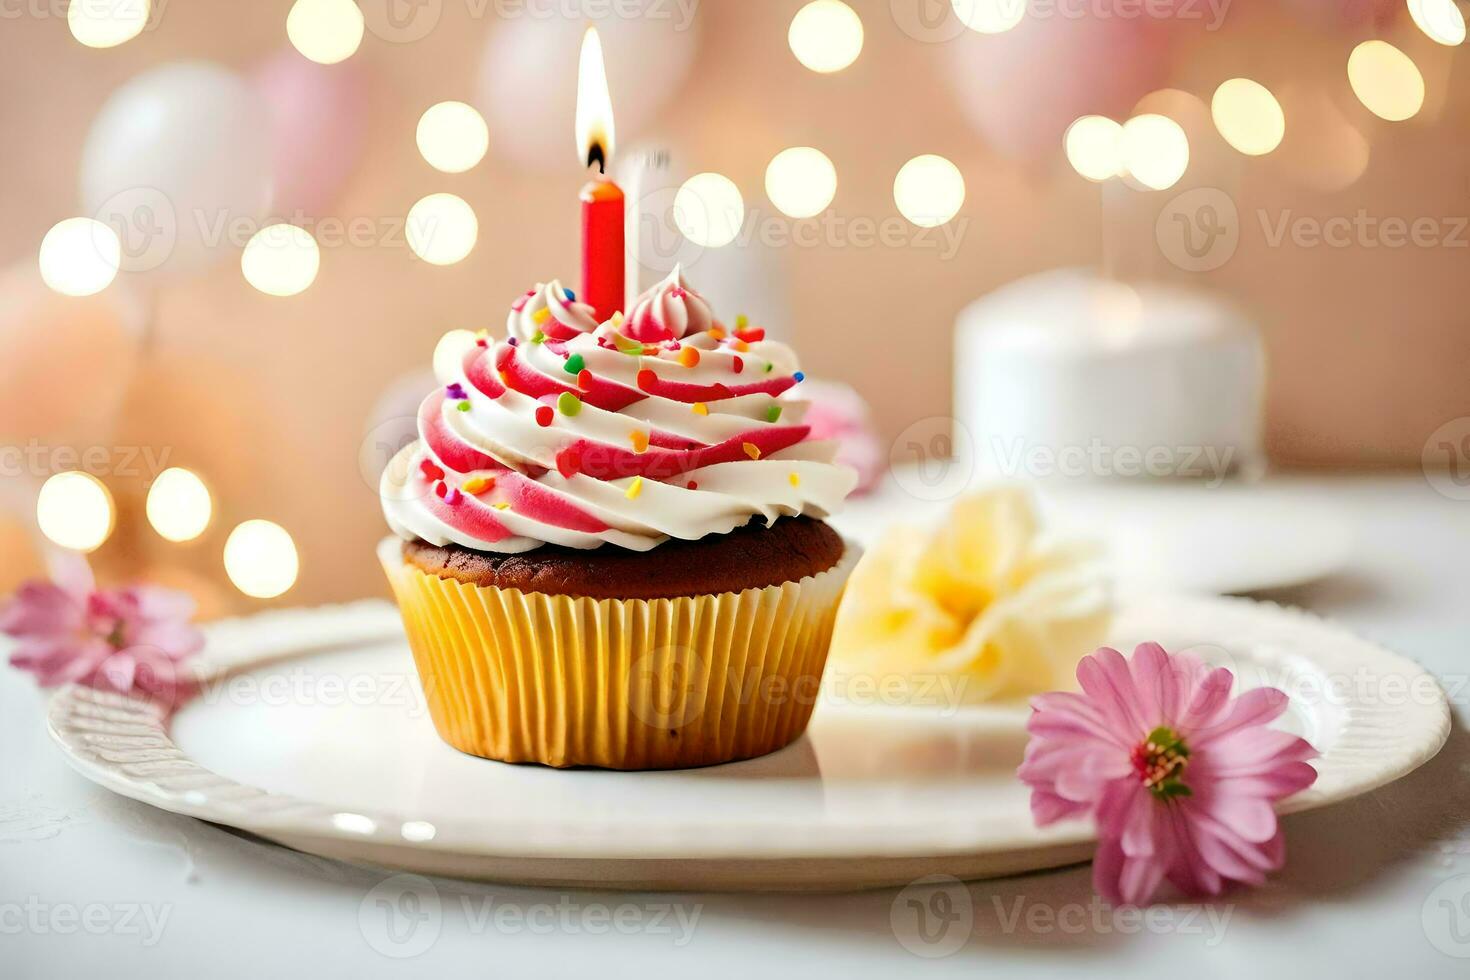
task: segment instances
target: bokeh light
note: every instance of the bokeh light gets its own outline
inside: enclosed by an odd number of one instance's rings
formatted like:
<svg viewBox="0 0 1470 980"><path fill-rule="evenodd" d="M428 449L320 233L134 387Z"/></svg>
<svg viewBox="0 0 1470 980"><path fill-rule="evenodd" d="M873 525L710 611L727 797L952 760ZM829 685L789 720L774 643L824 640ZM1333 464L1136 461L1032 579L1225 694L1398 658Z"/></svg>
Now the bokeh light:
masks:
<svg viewBox="0 0 1470 980"><path fill-rule="evenodd" d="M1214 94L1211 105L1211 114L1217 130L1230 145L1243 154L1257 156L1269 153L1279 146L1285 134L1285 118L1281 105L1272 93L1262 84L1246 78L1233 78L1221 84Z"/></svg>
<svg viewBox="0 0 1470 980"><path fill-rule="evenodd" d="M166 540L179 543L195 540L207 529L212 518L213 506L211 495L201 478L190 470L174 467L163 471L155 480L150 488L146 499L145 512L150 525Z"/></svg>
<svg viewBox="0 0 1470 980"><path fill-rule="evenodd" d="M237 589L248 596L261 599L275 598L287 592L296 582L299 571L299 560L295 544L288 532L277 524L264 520L249 520L237 526L230 534L224 547L223 558L227 574Z"/></svg>
<svg viewBox="0 0 1470 980"><path fill-rule="evenodd" d="M811 147L794 147L783 151L773 158L766 171L765 185L768 197L781 212L793 218L808 218L819 214L831 204L837 190L837 175L832 161L823 152Z"/></svg>
<svg viewBox="0 0 1470 980"><path fill-rule="evenodd" d="M842 70L852 64L860 55L864 42L864 29L861 20L854 10L840 0L814 0L798 11L791 23L788 35L790 48L801 64L817 73L830 73Z"/></svg>
<svg viewBox="0 0 1470 980"><path fill-rule="evenodd" d="M894 183L894 201L900 213L912 223L921 227L938 227L948 222L958 213L964 202L966 193L964 178L957 166L944 157L930 154L913 158L900 169Z"/></svg>
<svg viewBox="0 0 1470 980"><path fill-rule="evenodd" d="M47 286L58 293L71 296L88 296L100 292L114 281L121 263L121 243L117 234L110 226L90 218L74 217L58 223L43 238L39 252L39 271Z"/></svg>
<svg viewBox="0 0 1470 980"><path fill-rule="evenodd" d="M1414 23L1430 38L1441 45L1454 46L1462 44L1466 38L1466 24L1463 14L1454 0L1408 0L1408 8Z"/></svg>
<svg viewBox="0 0 1470 980"><path fill-rule="evenodd" d="M352 56L361 44L365 26L364 16L354 0L296 0L287 17L286 28L289 41L302 55L313 61L326 65L336 64Z"/></svg>
<svg viewBox="0 0 1470 980"><path fill-rule="evenodd" d="M406 234L411 250L426 262L442 266L452 265L466 258L474 248L478 238L478 220L471 206L460 197L447 193L437 193L422 198L411 208L407 218Z"/></svg>
<svg viewBox="0 0 1470 980"><path fill-rule="evenodd" d="M737 238L745 220L745 205L739 189L729 178L717 173L705 172L694 176L685 181L675 196L674 219L681 232L691 243L702 247L717 248L730 244Z"/></svg>
<svg viewBox="0 0 1470 980"><path fill-rule="evenodd" d="M477 110L463 102L447 101L434 105L423 114L417 126L416 139L421 155L434 168L446 173L460 173L470 170L483 159L489 147L489 131L485 120Z"/></svg>
<svg viewBox="0 0 1470 980"><path fill-rule="evenodd" d="M67 9L68 26L75 39L84 45L93 48L110 48L124 43L140 34L146 26L151 12L151 0L72 0Z"/></svg>
<svg viewBox="0 0 1470 980"><path fill-rule="evenodd" d="M1027 10L1027 0L951 0L953 8L960 21L971 29L984 34L999 34L1016 27L1023 19Z"/></svg>
<svg viewBox="0 0 1470 980"><path fill-rule="evenodd" d="M1120 175L1122 168L1122 125L1105 116L1090 115L1079 118L1070 125L1063 140L1068 161L1078 174L1091 181L1100 182Z"/></svg>
<svg viewBox="0 0 1470 980"><path fill-rule="evenodd" d="M38 525L43 535L58 546L81 552L90 552L101 546L111 534L115 524L115 507L110 493L101 481L87 473L79 471L68 471L53 475L43 485L37 498L36 513Z"/></svg>
<svg viewBox="0 0 1470 980"><path fill-rule="evenodd" d="M1373 114L1390 121L1403 121L1417 114L1424 102L1425 88L1423 77L1411 59L1395 47L1381 40L1369 40L1358 45L1349 56L1348 75L1352 89L1362 104Z"/></svg>
<svg viewBox="0 0 1470 980"><path fill-rule="evenodd" d="M282 223L268 226L257 232L246 245L241 257L242 272L247 282L259 291L273 296L284 297L299 294L312 285L318 275L321 259L319 246L308 231L296 226Z"/></svg>
<svg viewBox="0 0 1470 980"><path fill-rule="evenodd" d="M1142 114L1131 118L1122 126L1123 168L1125 173L1143 187L1154 190L1163 190L1171 187L1181 179L1187 169L1189 161L1188 139L1182 127L1168 117L1156 114Z"/></svg>

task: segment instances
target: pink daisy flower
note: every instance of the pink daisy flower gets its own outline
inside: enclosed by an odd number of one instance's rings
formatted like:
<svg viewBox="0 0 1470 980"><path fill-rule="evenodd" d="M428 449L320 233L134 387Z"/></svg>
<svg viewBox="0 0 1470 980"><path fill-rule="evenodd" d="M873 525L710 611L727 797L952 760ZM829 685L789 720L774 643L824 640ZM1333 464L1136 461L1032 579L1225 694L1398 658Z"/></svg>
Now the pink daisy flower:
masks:
<svg viewBox="0 0 1470 980"><path fill-rule="evenodd" d="M26 582L10 600L0 605L0 631L20 641L9 661L13 666L34 673L44 688L74 681L127 694L139 693L170 705L178 697L179 663L202 648L203 636L188 623L194 611L194 601L184 593L148 586L99 591L87 561L68 552L52 562L52 581Z"/></svg>
<svg viewBox="0 0 1470 980"><path fill-rule="evenodd" d="M1107 647L1083 659L1076 670L1082 693L1049 692L1032 700L1031 735L1018 776L1032 789L1031 810L1038 825L1090 815L1096 820L1099 842L1094 862L1094 888L1112 903L1145 904L1165 879L1190 896L1217 896L1229 881L1258 885L1284 862L1284 844L1273 804L1313 784L1317 774L1307 761L1318 754L1304 739L1267 727L1287 709L1287 695L1273 688L1254 689L1232 699L1233 674L1187 655L1172 656L1155 642L1137 646L1131 661Z"/></svg>

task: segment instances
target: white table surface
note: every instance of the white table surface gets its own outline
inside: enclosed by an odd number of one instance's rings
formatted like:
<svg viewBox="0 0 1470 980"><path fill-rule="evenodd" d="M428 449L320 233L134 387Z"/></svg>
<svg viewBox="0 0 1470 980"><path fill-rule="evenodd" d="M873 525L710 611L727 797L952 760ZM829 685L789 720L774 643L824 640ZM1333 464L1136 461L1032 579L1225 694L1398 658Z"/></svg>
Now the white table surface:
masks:
<svg viewBox="0 0 1470 980"><path fill-rule="evenodd" d="M1171 978L1324 975L1330 965L1350 976L1464 977L1470 969L1470 741L1464 730L1470 666L1470 503L1445 499L1418 476L1273 481L1273 488L1331 502L1350 517L1357 536L1345 571L1314 585L1271 595L1333 617L1426 665L1444 680L1454 703L1457 727L1442 755L1412 777L1359 801L1287 819L1289 865L1264 889L1235 895L1203 911L1168 905L1142 921L1096 907L1086 867L969 885L962 893L915 889L839 895L620 894L468 884L442 879L420 884L295 853L112 796L71 772L42 728L44 699L21 672L0 668L0 977L162 976L362 978L390 968L414 975L640 977L674 973L701 978L806 975L888 978L910 968L952 976L1092 974ZM927 945L913 932L911 898L942 914L968 896L974 916L932 920L938 941Z"/></svg>

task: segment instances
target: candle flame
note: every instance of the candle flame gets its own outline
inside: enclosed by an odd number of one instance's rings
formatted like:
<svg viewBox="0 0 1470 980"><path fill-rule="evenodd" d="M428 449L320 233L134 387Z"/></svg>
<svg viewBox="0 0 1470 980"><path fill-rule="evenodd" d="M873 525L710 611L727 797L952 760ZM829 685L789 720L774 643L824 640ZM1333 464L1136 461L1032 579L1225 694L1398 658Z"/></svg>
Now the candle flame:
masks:
<svg viewBox="0 0 1470 980"><path fill-rule="evenodd" d="M588 27L581 50L576 118L576 132L579 151L589 167L596 163L600 171L605 173L608 160L612 154L615 136L615 128L602 46L596 27Z"/></svg>

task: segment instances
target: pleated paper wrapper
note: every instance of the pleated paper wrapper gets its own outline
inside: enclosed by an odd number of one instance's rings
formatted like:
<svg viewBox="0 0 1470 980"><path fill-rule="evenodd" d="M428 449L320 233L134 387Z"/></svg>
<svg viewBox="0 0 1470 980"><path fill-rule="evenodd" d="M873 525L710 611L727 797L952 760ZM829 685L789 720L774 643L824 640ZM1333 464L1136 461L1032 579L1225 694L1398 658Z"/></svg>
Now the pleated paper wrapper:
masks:
<svg viewBox="0 0 1470 980"><path fill-rule="evenodd" d="M787 746L804 732L818 696L838 605L859 551L849 543L840 562L825 573L781 585L735 593L654 600L598 600L468 584L426 573L404 561L401 541L388 538L378 552L396 596L432 719L443 740L465 753L503 761L630 770L684 768L757 757Z"/></svg>

